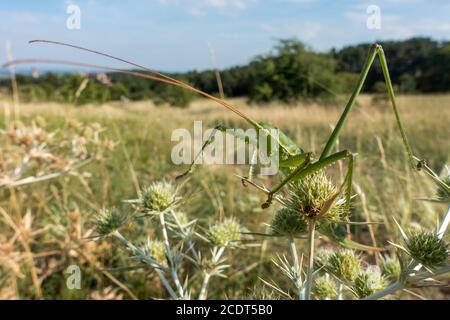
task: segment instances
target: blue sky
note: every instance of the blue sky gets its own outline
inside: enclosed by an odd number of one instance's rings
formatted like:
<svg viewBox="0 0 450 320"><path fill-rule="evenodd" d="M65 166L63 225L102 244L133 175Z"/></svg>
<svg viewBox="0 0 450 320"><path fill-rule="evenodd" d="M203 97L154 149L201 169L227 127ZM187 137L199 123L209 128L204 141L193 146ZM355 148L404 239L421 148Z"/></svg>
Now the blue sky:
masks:
<svg viewBox="0 0 450 320"><path fill-rule="evenodd" d="M367 1L347 0L188 0L82 0L73 1L40 0L0 1L0 63L6 60L4 45L7 39L11 41L15 58L50 58L65 59L118 66L105 59L54 46L28 45L28 40L39 38L71 42L116 54L157 69L168 71L178 71L211 68L211 60L208 47L210 42L215 49L219 65L223 67L246 63L256 55L269 51L277 38L297 37L315 49L322 50L363 42L370 42L380 39L402 39L414 36L430 36L438 40L450 39L450 0L371 0ZM69 4L77 4L81 10L81 29L69 30L66 26L67 14L66 9ZM366 25L368 5L378 5L381 11L381 30L369 30Z"/></svg>

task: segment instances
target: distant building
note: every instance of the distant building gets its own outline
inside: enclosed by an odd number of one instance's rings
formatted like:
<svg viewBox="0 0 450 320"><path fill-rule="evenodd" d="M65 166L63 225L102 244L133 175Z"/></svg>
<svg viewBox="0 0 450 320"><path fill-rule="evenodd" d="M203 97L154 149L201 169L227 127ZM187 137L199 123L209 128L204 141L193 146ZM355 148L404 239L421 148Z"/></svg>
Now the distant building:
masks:
<svg viewBox="0 0 450 320"><path fill-rule="evenodd" d="M38 79L40 76L40 75L39 71L35 68L33 68L31 74L31 75L34 79Z"/></svg>
<svg viewBox="0 0 450 320"><path fill-rule="evenodd" d="M98 73L95 75L95 79L101 83L105 85L110 86L112 83L110 79L107 74L103 73Z"/></svg>

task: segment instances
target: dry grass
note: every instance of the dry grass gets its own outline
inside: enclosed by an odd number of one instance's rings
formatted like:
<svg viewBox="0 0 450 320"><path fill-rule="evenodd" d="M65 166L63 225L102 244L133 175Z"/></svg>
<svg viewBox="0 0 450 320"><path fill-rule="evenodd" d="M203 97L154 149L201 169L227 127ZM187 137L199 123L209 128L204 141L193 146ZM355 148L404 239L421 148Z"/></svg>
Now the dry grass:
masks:
<svg viewBox="0 0 450 320"><path fill-rule="evenodd" d="M47 227L52 232L37 235L25 242L15 241L10 246L0 247L11 259L0 259L0 295L5 297L36 298L38 286L45 298L87 298L99 295L106 296L150 298L158 295L158 284L153 275L142 272L126 274L108 274L99 272L97 268L116 266L127 259L118 251L102 243L83 251L82 235L88 234L91 226L89 221L95 211L104 206L119 205L121 200L133 198L136 192L136 182L130 172L134 172L140 185L149 184L152 180L174 175L183 169L170 164L170 134L173 129L182 127L192 130L192 120L203 120L208 128L220 123L241 127L247 125L231 113L209 101L199 99L188 109L157 107L150 102L112 103L101 106L65 106L52 103L21 104L21 114L25 123L37 116L43 116L53 128L57 128L68 119L100 123L108 128L108 135L122 143L104 161L83 169L92 173L83 182L72 181L66 177L0 194L0 207L19 224L32 215L32 230ZM353 209L353 220L383 221L385 225L372 227L356 227L352 230L355 238L363 242L385 245L387 240L396 237L397 232L390 217L395 216L407 227L434 228L445 207L419 201L414 199L433 195L433 186L425 177L412 173L405 164L405 157L390 106L382 102L374 105L371 96L362 96L341 138L340 148L349 148L358 153L355 172L355 185L359 195ZM199 168L192 180L189 189L193 196L186 210L188 214L211 220L219 216L237 216L248 229L264 232L263 223L270 221L274 209L262 212L259 207L264 198L255 191L243 188L240 183L231 173L244 173L245 167ZM450 137L450 95L429 96L400 96L398 100L400 111L414 150L419 156L426 158L438 173L449 160ZM324 106L315 104L250 106L242 99L233 99L232 103L256 120L270 123L289 133L300 146L307 150L320 152L333 125L341 114L344 106ZM273 249L284 245L271 241L262 245L234 255L230 260L237 271L227 283L215 282L210 296L214 298L240 298L249 294L248 288L253 288L258 276L265 277L273 271L270 261ZM86 286L80 292L71 292L64 288L65 279L64 270L71 263L83 265L87 279ZM0 237L2 245L13 238L18 231L10 229L3 218L0 222ZM441 297L445 293L436 288L421 292L428 297ZM328 173L339 179L340 167L335 165ZM79 230L71 236L63 234L69 228ZM3 99L0 106L4 106L8 103ZM30 249L34 258L30 263ZM110 287L119 288L117 292ZM153 281L153 290L149 285Z"/></svg>

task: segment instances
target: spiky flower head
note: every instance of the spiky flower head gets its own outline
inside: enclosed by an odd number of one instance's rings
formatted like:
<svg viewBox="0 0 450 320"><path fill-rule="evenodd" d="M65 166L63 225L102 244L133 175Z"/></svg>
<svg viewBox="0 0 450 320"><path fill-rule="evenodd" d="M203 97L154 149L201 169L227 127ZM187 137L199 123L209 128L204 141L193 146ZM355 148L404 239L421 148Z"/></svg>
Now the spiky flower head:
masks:
<svg viewBox="0 0 450 320"><path fill-rule="evenodd" d="M450 202L450 194L448 190L443 186L439 186L436 192L436 194L437 198L441 201L448 202ZM448 186L450 186L450 175L447 176L447 177L443 179L443 182Z"/></svg>
<svg viewBox="0 0 450 320"><path fill-rule="evenodd" d="M329 300L336 299L338 294L338 290L336 282L327 275L325 275L315 279L314 284L314 288L313 286L312 292L316 300Z"/></svg>
<svg viewBox="0 0 450 320"><path fill-rule="evenodd" d="M307 218L315 219L320 218L324 218L331 221L340 221L344 210L342 205L335 202L327 210L327 204L337 195L337 189L335 186L322 171L313 174L309 175L295 182L290 184L289 194L287 202L287 206L292 210L297 212Z"/></svg>
<svg viewBox="0 0 450 320"><path fill-rule="evenodd" d="M218 223L210 227L209 231L207 236L209 241L215 246L221 247L234 246L236 242L240 239L241 233L243 230L242 226L233 218L229 218L222 222L223 223Z"/></svg>
<svg viewBox="0 0 450 320"><path fill-rule="evenodd" d="M101 236L107 236L119 229L125 224L127 219L126 216L116 209L108 209L104 208L97 214L96 221L96 226L95 231Z"/></svg>
<svg viewBox="0 0 450 320"><path fill-rule="evenodd" d="M391 282L393 282L397 281L400 275L401 271L401 267L400 262L396 258L388 256L384 257L382 257L381 262L381 272L384 277Z"/></svg>
<svg viewBox="0 0 450 320"><path fill-rule="evenodd" d="M409 235L405 243L405 247L408 253L413 259L427 267L431 268L435 268L444 265L447 261L449 256L448 245L443 239L441 239L435 234L423 231Z"/></svg>
<svg viewBox="0 0 450 320"><path fill-rule="evenodd" d="M382 275L380 269L376 266L370 266L364 271L359 273L354 280L353 290L357 297L360 298L368 297L378 291L384 289L387 283L385 278Z"/></svg>
<svg viewBox="0 0 450 320"><path fill-rule="evenodd" d="M308 224L304 216L295 211L288 208L280 208L275 214L270 226L271 228L271 232L273 235L294 237L306 232Z"/></svg>
<svg viewBox="0 0 450 320"><path fill-rule="evenodd" d="M259 286L255 286L249 290L245 291L241 297L240 298L244 300L282 300L282 297L280 293L274 290L266 285L257 285Z"/></svg>
<svg viewBox="0 0 450 320"><path fill-rule="evenodd" d="M318 249L315 255L315 260L314 260L318 268L326 267L330 258L334 253L334 251L328 248L321 248L319 249Z"/></svg>
<svg viewBox="0 0 450 320"><path fill-rule="evenodd" d="M348 281L353 281L360 272L360 265L361 265L359 256L352 250L344 249L335 252L329 256L326 262L325 266L326 270L332 273L338 277Z"/></svg>
<svg viewBox="0 0 450 320"><path fill-rule="evenodd" d="M170 183L166 181L158 181L153 183L149 186L145 188L141 191L140 199L140 204L143 210L147 212L161 212L167 209L174 202L175 198L175 187Z"/></svg>
<svg viewBox="0 0 450 320"><path fill-rule="evenodd" d="M144 252L153 259L157 262L163 265L167 265L166 254L166 249L165 244L161 241L154 239L152 239L148 238L146 244L144 248Z"/></svg>

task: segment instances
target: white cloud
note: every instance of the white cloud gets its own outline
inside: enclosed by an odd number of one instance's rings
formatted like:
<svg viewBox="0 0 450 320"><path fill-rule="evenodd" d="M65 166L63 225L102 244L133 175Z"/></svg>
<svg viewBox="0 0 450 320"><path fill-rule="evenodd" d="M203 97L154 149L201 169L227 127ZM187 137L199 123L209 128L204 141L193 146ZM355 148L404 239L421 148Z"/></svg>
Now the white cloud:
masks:
<svg viewBox="0 0 450 320"><path fill-rule="evenodd" d="M364 11L357 10L359 11L349 11L344 14L347 19L353 24L355 32L359 29L362 32L371 32L378 36L381 36L385 38L399 39L412 37L416 35L425 35L442 37L446 37L450 32L450 24L448 21L432 19L409 19L404 16L389 14L385 14L381 11L381 30L367 30L366 23L368 16ZM409 1L407 0L397 0L395 1L406 3Z"/></svg>
<svg viewBox="0 0 450 320"><path fill-rule="evenodd" d="M413 36L415 33L415 26L405 23L401 17L397 15L387 14L383 14L383 11L381 11L381 30L371 30L367 29L366 22L369 16L363 11L347 11L344 15L354 26L353 31L358 29L363 32L371 32L375 34L380 35L388 36L392 38L405 38Z"/></svg>
<svg viewBox="0 0 450 320"><path fill-rule="evenodd" d="M284 0L287 2L293 3L304 4L317 2L320 0Z"/></svg>
<svg viewBox="0 0 450 320"><path fill-rule="evenodd" d="M240 11L247 9L250 5L254 4L258 0L160 0L160 3L164 5L173 5L182 8L188 12L193 15L205 15L210 10L218 11L224 13Z"/></svg>
<svg viewBox="0 0 450 320"><path fill-rule="evenodd" d="M276 38L281 37L295 37L299 39L308 43L315 39L319 37L324 30L323 26L319 23L313 22L299 22L289 21L291 22L273 23L265 23L261 26L263 30L271 36Z"/></svg>

